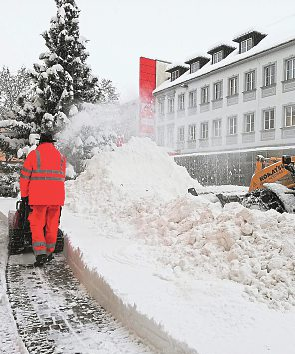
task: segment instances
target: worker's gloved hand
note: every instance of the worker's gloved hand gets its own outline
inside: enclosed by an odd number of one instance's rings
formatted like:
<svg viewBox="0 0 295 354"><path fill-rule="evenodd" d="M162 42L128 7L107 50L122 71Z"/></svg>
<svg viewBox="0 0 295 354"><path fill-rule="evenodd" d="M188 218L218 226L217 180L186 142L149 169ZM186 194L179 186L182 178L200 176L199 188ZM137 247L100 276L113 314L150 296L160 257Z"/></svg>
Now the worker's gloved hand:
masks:
<svg viewBox="0 0 295 354"><path fill-rule="evenodd" d="M28 196L26 197L21 197L21 199L24 205L28 205L29 203Z"/></svg>

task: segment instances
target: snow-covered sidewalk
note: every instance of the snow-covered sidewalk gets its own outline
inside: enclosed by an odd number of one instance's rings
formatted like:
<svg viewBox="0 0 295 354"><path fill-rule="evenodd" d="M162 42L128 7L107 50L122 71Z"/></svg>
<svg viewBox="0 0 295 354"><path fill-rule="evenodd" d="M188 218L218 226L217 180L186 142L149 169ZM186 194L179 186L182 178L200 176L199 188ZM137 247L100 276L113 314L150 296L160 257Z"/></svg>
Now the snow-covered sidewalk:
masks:
<svg viewBox="0 0 295 354"><path fill-rule="evenodd" d="M6 292L6 288L5 273L7 258L7 229L8 229L6 216L4 217L9 209L14 209L15 199L6 198L0 198L0 211L3 211L3 214L0 213L0 345L1 353L6 354L27 354L27 352L18 336L16 327L11 310Z"/></svg>

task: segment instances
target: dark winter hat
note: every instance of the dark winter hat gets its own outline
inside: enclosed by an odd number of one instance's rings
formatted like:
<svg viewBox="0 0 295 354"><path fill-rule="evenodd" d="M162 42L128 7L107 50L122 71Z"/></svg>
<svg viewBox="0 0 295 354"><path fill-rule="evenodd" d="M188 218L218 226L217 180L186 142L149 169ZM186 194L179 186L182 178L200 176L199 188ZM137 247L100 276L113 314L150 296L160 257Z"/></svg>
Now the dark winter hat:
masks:
<svg viewBox="0 0 295 354"><path fill-rule="evenodd" d="M57 141L53 139L52 134L48 133L41 133L40 136L39 144L44 143L52 143Z"/></svg>

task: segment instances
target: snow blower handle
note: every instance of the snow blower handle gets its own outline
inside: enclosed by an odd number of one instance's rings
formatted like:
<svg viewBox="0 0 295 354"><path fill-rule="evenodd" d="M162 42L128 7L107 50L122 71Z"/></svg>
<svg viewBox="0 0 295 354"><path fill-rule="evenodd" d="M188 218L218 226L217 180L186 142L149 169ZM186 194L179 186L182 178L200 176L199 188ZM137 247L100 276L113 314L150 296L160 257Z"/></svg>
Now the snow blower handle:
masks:
<svg viewBox="0 0 295 354"><path fill-rule="evenodd" d="M26 228L25 227L25 223L27 220L28 215L30 211L30 207L28 201L28 197L22 197L20 201L19 199L16 203L16 208L19 214L19 227L22 229Z"/></svg>

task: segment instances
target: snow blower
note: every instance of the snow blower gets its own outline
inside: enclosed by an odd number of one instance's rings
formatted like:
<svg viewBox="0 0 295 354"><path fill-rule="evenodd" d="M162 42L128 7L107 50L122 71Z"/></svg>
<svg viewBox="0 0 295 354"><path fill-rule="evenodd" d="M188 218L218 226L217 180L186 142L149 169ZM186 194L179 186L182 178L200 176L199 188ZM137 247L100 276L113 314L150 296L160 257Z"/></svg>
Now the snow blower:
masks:
<svg viewBox="0 0 295 354"><path fill-rule="evenodd" d="M32 240L30 227L28 217L30 210L30 206L22 200L18 200L16 203L16 211L9 211L8 218L9 239L8 246L9 255L21 254L22 253L32 252ZM63 251L64 245L64 236L62 230L58 229L57 239L54 253L59 253ZM44 230L45 233L45 227Z"/></svg>

